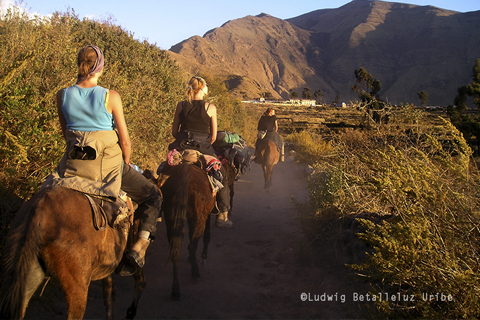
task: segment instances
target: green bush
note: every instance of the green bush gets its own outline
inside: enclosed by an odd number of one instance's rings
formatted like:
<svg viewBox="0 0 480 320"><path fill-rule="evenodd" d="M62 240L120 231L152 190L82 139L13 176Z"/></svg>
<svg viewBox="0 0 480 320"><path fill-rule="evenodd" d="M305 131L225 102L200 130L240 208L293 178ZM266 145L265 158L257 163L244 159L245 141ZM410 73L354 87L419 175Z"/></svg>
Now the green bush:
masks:
<svg viewBox="0 0 480 320"><path fill-rule="evenodd" d="M76 80L76 54L81 47L87 44L96 44L104 51L106 62L104 74L98 84L117 91L121 95L127 122L132 139L133 149L132 158L142 166L151 167L159 164L164 152L176 103L183 92L183 79L181 71L176 64L169 59L165 52L152 45L135 41L131 34L108 22L80 21L75 15L57 13L49 21L30 20L25 15L12 11L0 20L0 97L1 126L0 141L1 166L3 174L0 179L6 189L22 198L27 198L37 191L40 183L55 167L63 153L64 143L60 132L54 94L60 89L74 84Z"/></svg>
<svg viewBox="0 0 480 320"><path fill-rule="evenodd" d="M92 44L99 46L105 54L105 69L98 85L117 91L121 95L126 120L132 140L132 161L143 168L155 169L166 157L168 144L173 141L171 134L171 125L177 103L183 99L189 77L175 62L171 60L166 52L151 44L134 40L132 34L109 21L81 20L72 12L54 14L50 20L44 20L39 17L32 19L25 14L15 10L11 10L0 19L0 226L0 244L8 230L11 219L23 201L35 194L44 180L55 168L63 154L65 146L58 119L55 97L58 90L75 84L77 76L76 56L79 49L85 45ZM223 85L212 79L212 91L210 97L219 107L219 130L232 130L241 134L247 122L240 101L231 98Z"/></svg>
<svg viewBox="0 0 480 320"><path fill-rule="evenodd" d="M0 243L8 230L10 221L22 202L33 195L47 176L53 171L63 154L65 146L59 125L55 99L56 93L59 89L75 84L77 75L76 56L79 49L88 44L96 44L104 51L106 61L105 72L98 83L103 86L117 91L121 95L133 146L132 159L143 167L155 168L163 159L170 134L170 126L176 104L183 92L184 83L182 72L176 64L168 58L165 52L152 45L133 40L132 35L109 22L82 21L70 13L56 13L50 20L30 19L25 14L12 10L0 19L0 185L1 212L0 227Z"/></svg>

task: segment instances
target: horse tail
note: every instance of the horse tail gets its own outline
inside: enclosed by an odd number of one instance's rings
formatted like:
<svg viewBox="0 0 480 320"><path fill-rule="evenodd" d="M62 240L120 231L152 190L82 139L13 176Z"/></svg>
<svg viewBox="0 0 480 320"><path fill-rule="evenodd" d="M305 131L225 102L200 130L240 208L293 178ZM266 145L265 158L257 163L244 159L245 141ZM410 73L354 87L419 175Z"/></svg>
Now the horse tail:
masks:
<svg viewBox="0 0 480 320"><path fill-rule="evenodd" d="M39 257L41 246L41 236L34 220L36 209L34 198L23 204L15 216L6 240L6 244L4 249L2 278L0 290L0 319L21 319L24 315L24 305L26 301L27 286L29 281L28 276L33 263Z"/></svg>
<svg viewBox="0 0 480 320"><path fill-rule="evenodd" d="M189 196L190 172L190 164L181 164L175 180L174 191L174 197L172 205L174 210L173 223L170 243L169 256L170 260L174 259L178 261L183 244L184 232L184 223L187 217L188 200Z"/></svg>

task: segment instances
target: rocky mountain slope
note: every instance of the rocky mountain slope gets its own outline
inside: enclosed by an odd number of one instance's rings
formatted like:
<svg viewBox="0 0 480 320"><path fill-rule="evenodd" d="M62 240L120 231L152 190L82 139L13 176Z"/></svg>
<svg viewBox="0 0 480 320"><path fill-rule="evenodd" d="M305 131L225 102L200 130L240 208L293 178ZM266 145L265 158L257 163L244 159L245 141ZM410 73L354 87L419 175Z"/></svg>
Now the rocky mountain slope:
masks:
<svg viewBox="0 0 480 320"><path fill-rule="evenodd" d="M426 90L429 96L428 104L446 106L452 102L458 87L471 81L472 69L476 58L480 58L480 33L471 30L480 30L480 11L461 13L428 6L420 6L381 1L355 0L339 8L318 10L287 20L280 19L264 14L229 21L220 27L207 32L203 37L195 36L172 47L169 52L180 65L191 73L215 75L225 80L232 92L243 99L255 98L268 91L276 98L288 98L292 89L300 95L306 86L313 92L320 89L324 95L323 102L331 103L337 94L341 101L355 100L358 95L350 90L355 81L354 70L363 67L375 78L382 82L381 97L393 103L420 103L417 91Z"/></svg>

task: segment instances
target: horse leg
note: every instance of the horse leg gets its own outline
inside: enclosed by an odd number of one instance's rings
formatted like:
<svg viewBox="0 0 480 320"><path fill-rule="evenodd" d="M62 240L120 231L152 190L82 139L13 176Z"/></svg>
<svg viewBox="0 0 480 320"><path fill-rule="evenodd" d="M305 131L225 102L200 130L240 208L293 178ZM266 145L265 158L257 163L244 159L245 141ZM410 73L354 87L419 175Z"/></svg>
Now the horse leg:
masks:
<svg viewBox="0 0 480 320"><path fill-rule="evenodd" d="M202 262L206 264L207 257L208 253L208 247L211 237L210 231L211 229L210 223L211 219L211 215L208 215L208 216L205 227L203 238L203 248L201 256L202 260Z"/></svg>
<svg viewBox="0 0 480 320"><path fill-rule="evenodd" d="M267 165L262 165L262 169L264 174L264 189L269 189L270 185L269 184L269 178L268 169Z"/></svg>
<svg viewBox="0 0 480 320"><path fill-rule="evenodd" d="M113 318L113 307L115 299L116 294L113 282L113 278L111 274L109 276L101 280L102 285L103 289L103 294L104 304L106 311L106 319L108 320L112 320Z"/></svg>
<svg viewBox="0 0 480 320"><path fill-rule="evenodd" d="M135 316L137 311L139 301L144 290L146 286L146 279L142 268L139 268L137 272L133 275L135 281L134 298L129 308L128 307L126 319L134 319Z"/></svg>
<svg viewBox="0 0 480 320"><path fill-rule="evenodd" d="M200 277L199 268L198 264L196 260L196 252L198 245L199 238L195 238L191 240L188 246L189 255L190 263L191 263L192 275L193 278L198 278Z"/></svg>
<svg viewBox="0 0 480 320"><path fill-rule="evenodd" d="M180 295L181 297L180 290L180 289L178 277L178 258L172 258L173 270L173 282L172 287L171 300L175 300L176 301L180 300Z"/></svg>
<svg viewBox="0 0 480 320"><path fill-rule="evenodd" d="M170 246L170 259L172 263L173 275L173 279L171 295L171 300L177 301L180 300L180 290L178 278L178 249L174 250L173 248L174 244L174 237L175 231L173 226L174 222L174 213L170 210L164 210L164 215L167 234L167 238ZM168 203L164 202L164 206Z"/></svg>
<svg viewBox="0 0 480 320"><path fill-rule="evenodd" d="M49 261L59 261L64 263L59 263L53 271L60 283L66 298L67 306L67 319L82 319L84 315L86 307L88 294L88 290L91 280L91 271L84 264L90 266L90 263L82 260L81 257L83 252L78 252L74 255L63 254L61 258L59 258L63 251L50 249L44 253L44 257Z"/></svg>
<svg viewBox="0 0 480 320"><path fill-rule="evenodd" d="M273 165L269 164L266 167L265 184L265 189L269 189L271 185L272 174L273 170Z"/></svg>
<svg viewBox="0 0 480 320"><path fill-rule="evenodd" d="M32 265L27 275L25 286L24 300L22 308L22 319L25 314L28 304L31 298L45 278L45 274L38 261L39 260L35 260Z"/></svg>
<svg viewBox="0 0 480 320"><path fill-rule="evenodd" d="M67 319L82 319L84 315L86 307L88 293L89 281L77 279L69 275L72 278L59 277L66 298L67 304Z"/></svg>
<svg viewBox="0 0 480 320"><path fill-rule="evenodd" d="M198 278L200 277L199 268L196 259L196 252L198 245L199 238L195 233L196 223L192 221L189 218L189 239L190 241L188 246L189 256L189 260L191 264L191 270L193 279L194 278Z"/></svg>
<svg viewBox="0 0 480 320"><path fill-rule="evenodd" d="M175 231L173 227L174 220L172 212L168 212L165 216L165 223L167 227L167 236L170 246L170 256L172 264L173 270L173 281L172 286L171 299L176 301L180 300L180 289L178 277L178 267L179 253L180 243L178 248L172 248L175 246L174 241Z"/></svg>

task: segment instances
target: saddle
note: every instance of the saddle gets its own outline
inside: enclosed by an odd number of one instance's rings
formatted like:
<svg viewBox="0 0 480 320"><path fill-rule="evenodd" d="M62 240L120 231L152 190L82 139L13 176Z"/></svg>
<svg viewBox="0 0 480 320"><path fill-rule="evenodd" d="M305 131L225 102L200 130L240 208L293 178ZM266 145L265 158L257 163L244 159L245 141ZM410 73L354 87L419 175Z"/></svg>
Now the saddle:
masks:
<svg viewBox="0 0 480 320"><path fill-rule="evenodd" d="M96 230L104 230L108 224L111 228L118 229L125 229L133 224L134 212L138 205L135 203L128 197L124 194L118 197L116 202L105 201L104 199L91 196L92 195L84 194L88 200L92 209L93 219L93 223Z"/></svg>
<svg viewBox="0 0 480 320"><path fill-rule="evenodd" d="M215 194L219 189L223 188L223 184L220 182L223 180L223 176L220 171L222 163L215 157L203 154L196 150L188 149L180 151L172 149L167 156L167 161L161 163L157 169L156 174L158 175L157 182L157 186L160 188L171 175L170 170L177 165L182 163L187 164L194 165L205 171L213 191Z"/></svg>

